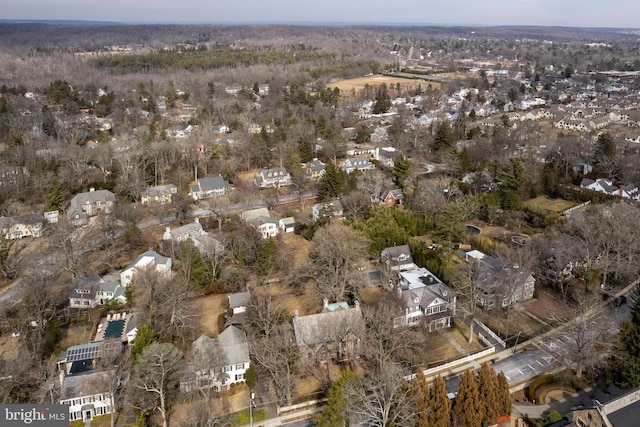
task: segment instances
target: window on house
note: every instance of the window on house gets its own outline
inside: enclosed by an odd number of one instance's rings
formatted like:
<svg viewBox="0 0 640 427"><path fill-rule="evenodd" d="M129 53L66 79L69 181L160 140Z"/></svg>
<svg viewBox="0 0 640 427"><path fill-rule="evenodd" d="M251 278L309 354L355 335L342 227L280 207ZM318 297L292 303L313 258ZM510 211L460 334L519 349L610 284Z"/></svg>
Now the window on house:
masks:
<svg viewBox="0 0 640 427"><path fill-rule="evenodd" d="M235 381L244 381L245 377L245 374L236 374L235 377Z"/></svg>
<svg viewBox="0 0 640 427"><path fill-rule="evenodd" d="M245 369L244 368L244 364L236 364L235 366L235 370Z"/></svg>

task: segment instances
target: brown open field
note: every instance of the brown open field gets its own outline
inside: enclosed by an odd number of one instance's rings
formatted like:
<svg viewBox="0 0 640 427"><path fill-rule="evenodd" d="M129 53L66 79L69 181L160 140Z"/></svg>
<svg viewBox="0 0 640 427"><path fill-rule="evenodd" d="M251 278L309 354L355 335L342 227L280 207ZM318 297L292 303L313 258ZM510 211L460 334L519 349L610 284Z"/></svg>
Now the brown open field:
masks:
<svg viewBox="0 0 640 427"><path fill-rule="evenodd" d="M337 81L327 84L327 87L337 87L344 94L349 94L353 88L356 92L362 90L367 84L372 87L380 85L384 83L388 86L395 85L399 82L403 90L417 88L418 84L424 89L430 85L434 88L438 88L441 83L416 79L410 79L377 75L367 76Z"/></svg>
<svg viewBox="0 0 640 427"><path fill-rule="evenodd" d="M555 212L559 213L576 205L576 203L562 199L550 199L546 196L539 196L534 199L531 199L525 202L525 205L538 209L543 210Z"/></svg>
<svg viewBox="0 0 640 427"><path fill-rule="evenodd" d="M227 294L211 294L198 299L196 303L199 308L200 318L200 322L203 333L211 337L216 337L222 330L224 326L224 317L225 307L227 307Z"/></svg>

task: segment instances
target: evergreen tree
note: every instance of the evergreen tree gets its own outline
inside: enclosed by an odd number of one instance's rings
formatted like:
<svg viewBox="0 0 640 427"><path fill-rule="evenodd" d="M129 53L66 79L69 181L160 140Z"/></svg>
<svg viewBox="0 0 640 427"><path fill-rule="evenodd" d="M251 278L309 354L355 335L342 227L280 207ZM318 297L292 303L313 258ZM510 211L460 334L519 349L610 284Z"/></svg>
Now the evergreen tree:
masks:
<svg viewBox="0 0 640 427"><path fill-rule="evenodd" d="M379 114L387 112L391 106L391 101L388 92L386 84L379 85L377 92L376 101L372 108L373 114Z"/></svg>
<svg viewBox="0 0 640 427"><path fill-rule="evenodd" d="M334 164L331 163L326 166L325 171L318 184L318 200L321 202L329 201L339 196L342 192L346 177L343 171Z"/></svg>
<svg viewBox="0 0 640 427"><path fill-rule="evenodd" d="M512 404L510 393L508 380L503 372L500 372L497 376L498 391L497 396L498 400L500 403L499 408L500 412L499 416L511 414Z"/></svg>
<svg viewBox="0 0 640 427"><path fill-rule="evenodd" d="M467 148L468 147L464 147L461 151L459 155L459 159L460 163L461 173L464 174L468 173L472 171L472 162L471 157Z"/></svg>
<svg viewBox="0 0 640 427"><path fill-rule="evenodd" d="M394 163L394 167L392 173L393 179L395 183L399 188L404 189L404 185L405 181L409 174L411 163L404 155L401 154L395 157Z"/></svg>
<svg viewBox="0 0 640 427"><path fill-rule="evenodd" d="M185 264L185 267L188 268L189 278L189 282L198 288L204 288L209 281L213 278L213 273L211 265L204 261L200 252L191 239L187 239L181 243L179 257L180 261Z"/></svg>
<svg viewBox="0 0 640 427"><path fill-rule="evenodd" d="M455 137L448 121L444 121L439 123L436 129L436 133L435 138L433 144L433 151L448 150L453 148L455 143Z"/></svg>
<svg viewBox="0 0 640 427"><path fill-rule="evenodd" d="M257 271L260 276L265 276L271 272L277 263L278 251L278 247L276 241L272 236L264 241L262 248L258 254L257 265Z"/></svg>
<svg viewBox="0 0 640 427"><path fill-rule="evenodd" d="M482 406L479 399L478 388L475 376L471 370L467 368L462 377L459 389L453 408L453 415L456 425L463 427L480 427L482 420Z"/></svg>
<svg viewBox="0 0 640 427"><path fill-rule="evenodd" d="M430 391L430 403L432 418L429 425L431 427L449 427L451 424L451 405L446 388L445 380L439 375L434 378L435 379Z"/></svg>
<svg viewBox="0 0 640 427"><path fill-rule="evenodd" d="M69 193L61 186L60 182L56 176L53 180L46 196L46 204L45 211L52 211L56 210L60 211L64 205L67 197Z"/></svg>
<svg viewBox="0 0 640 427"><path fill-rule="evenodd" d="M134 359L138 357L147 346L156 341L156 334L152 327L146 323L142 323L144 324L138 325L138 329L131 349L131 353Z"/></svg>
<svg viewBox="0 0 640 427"><path fill-rule="evenodd" d="M314 425L320 427L339 427L348 425L348 401L344 394L344 388L348 383L356 378L356 375L348 369L343 371L341 376L337 381L332 384L327 393L327 403L322 410L314 419Z"/></svg>
<svg viewBox="0 0 640 427"><path fill-rule="evenodd" d="M494 370L490 368L488 364L485 362L481 364L478 374L478 388L479 396L482 408L483 418L487 423L491 423L497 420L498 417L503 414L500 400L498 398L498 383L497 376Z"/></svg>
<svg viewBox="0 0 640 427"><path fill-rule="evenodd" d="M416 377L413 381L412 385L413 389L413 397L417 415L415 422L415 427L432 427L432 421L434 418L430 389L422 370L419 370Z"/></svg>

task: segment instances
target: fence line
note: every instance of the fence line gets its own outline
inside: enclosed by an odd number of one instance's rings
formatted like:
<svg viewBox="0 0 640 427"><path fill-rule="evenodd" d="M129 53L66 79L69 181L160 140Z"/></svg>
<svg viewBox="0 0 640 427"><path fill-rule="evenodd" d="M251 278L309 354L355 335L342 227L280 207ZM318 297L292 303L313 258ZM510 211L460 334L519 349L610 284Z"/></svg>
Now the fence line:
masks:
<svg viewBox="0 0 640 427"><path fill-rule="evenodd" d="M483 330L490 336L498 342L503 348L507 348L505 341L503 340L489 328L483 323L476 319L474 319L474 322Z"/></svg>
<svg viewBox="0 0 640 427"><path fill-rule="evenodd" d="M440 365L424 370L423 374L427 377L439 371L445 370L449 368L469 362L486 356L495 353L495 349L493 346L481 351L476 353L470 354L462 358ZM409 381L414 379L418 374L411 374L404 377Z"/></svg>
<svg viewBox="0 0 640 427"><path fill-rule="evenodd" d="M578 205L567 209L561 212L561 215L565 215L565 216L573 212L574 211L590 204L592 202L589 200L587 201L582 203Z"/></svg>

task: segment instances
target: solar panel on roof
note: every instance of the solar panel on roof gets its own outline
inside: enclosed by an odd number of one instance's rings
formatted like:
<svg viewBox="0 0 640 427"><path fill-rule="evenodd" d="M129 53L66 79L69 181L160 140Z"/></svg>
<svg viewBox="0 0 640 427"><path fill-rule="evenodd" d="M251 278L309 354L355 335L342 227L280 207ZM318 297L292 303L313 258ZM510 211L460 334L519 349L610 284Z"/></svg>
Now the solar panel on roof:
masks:
<svg viewBox="0 0 640 427"><path fill-rule="evenodd" d="M67 362L71 362L83 360L92 359L99 357L101 350L101 343L92 343L85 345L72 347L67 350Z"/></svg>

